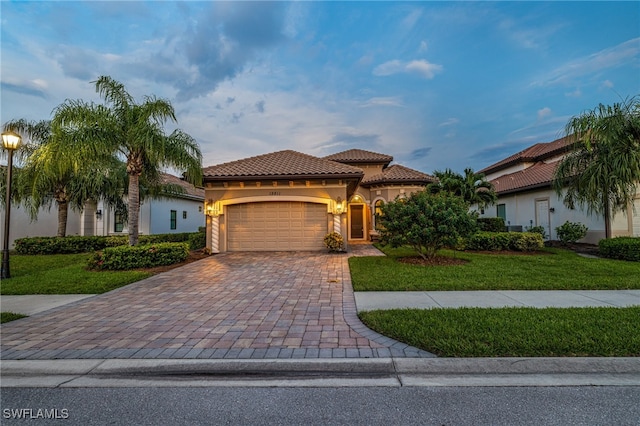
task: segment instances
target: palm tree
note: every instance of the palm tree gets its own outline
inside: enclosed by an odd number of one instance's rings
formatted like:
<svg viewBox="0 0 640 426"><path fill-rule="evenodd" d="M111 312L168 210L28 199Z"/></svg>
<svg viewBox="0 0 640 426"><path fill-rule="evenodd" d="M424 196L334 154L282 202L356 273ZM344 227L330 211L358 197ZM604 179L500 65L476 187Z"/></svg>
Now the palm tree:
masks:
<svg viewBox="0 0 640 426"><path fill-rule="evenodd" d="M68 100L56 109L53 126L71 134L72 150L94 153L98 156L117 154L124 158L128 180L128 223L129 245L137 244L138 236L140 201L140 183L142 179L152 183L157 182L161 167L171 167L184 171L185 178L192 184L201 185L202 175L202 155L196 141L190 136L180 130L174 130L168 137L163 130L163 124L169 120L177 122L174 109L169 101L151 96L145 97L143 103L136 103L123 84L107 76L101 76L95 83L97 91L107 105L98 105L80 100Z"/></svg>
<svg viewBox="0 0 640 426"><path fill-rule="evenodd" d="M100 159L92 156L78 157L69 152L62 155L57 149L67 138L61 133L53 134L51 127L51 122L46 120L34 122L21 119L10 121L4 125L4 129L19 133L27 142L21 150L22 166L17 173L14 198L24 205L33 220L37 219L38 213L42 207L50 208L55 201L58 212L58 220L57 235L62 237L66 235L66 230L69 207L81 212L88 201L102 198L109 202L117 204L122 198L124 180L118 176L117 169L122 167L114 157ZM62 143L53 143L58 138Z"/></svg>
<svg viewBox="0 0 640 426"><path fill-rule="evenodd" d="M640 99L636 96L625 101L608 106L601 104L594 109L571 118L565 128L566 135L572 143L572 150L559 164L555 172L553 186L559 197L566 191L563 202L567 207L574 208L576 204L587 208L587 213L605 216L605 238L611 238L611 214L620 211L625 211L633 199L640 181Z"/></svg>
<svg viewBox="0 0 640 426"><path fill-rule="evenodd" d="M434 175L438 180L427 187L431 193L436 193L444 191L451 193L462 198L470 205L477 204L480 208L493 204L498 199L493 186L489 181L487 181L484 174L475 172L470 168L464 169L464 176L449 169L442 171L435 171Z"/></svg>

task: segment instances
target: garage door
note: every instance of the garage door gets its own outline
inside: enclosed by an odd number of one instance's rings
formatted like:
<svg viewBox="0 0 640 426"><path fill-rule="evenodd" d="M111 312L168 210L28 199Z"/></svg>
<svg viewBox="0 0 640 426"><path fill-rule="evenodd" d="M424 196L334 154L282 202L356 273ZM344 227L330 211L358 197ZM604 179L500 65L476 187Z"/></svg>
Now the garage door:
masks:
<svg viewBox="0 0 640 426"><path fill-rule="evenodd" d="M293 251L316 250L324 249L323 239L328 231L326 205L300 202L263 202L232 205L227 208L228 246L228 251Z"/></svg>

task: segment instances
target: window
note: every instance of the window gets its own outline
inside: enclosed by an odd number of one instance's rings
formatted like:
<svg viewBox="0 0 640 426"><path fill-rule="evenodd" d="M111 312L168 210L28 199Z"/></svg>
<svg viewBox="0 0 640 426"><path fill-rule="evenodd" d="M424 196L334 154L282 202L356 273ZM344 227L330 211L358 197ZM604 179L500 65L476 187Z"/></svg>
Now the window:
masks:
<svg viewBox="0 0 640 426"><path fill-rule="evenodd" d="M170 213L170 229L173 230L177 229L177 211L175 210L171 210Z"/></svg>
<svg viewBox="0 0 640 426"><path fill-rule="evenodd" d="M381 208L384 202L383 200L379 200L375 202L374 218L375 220L375 229L378 230L381 228L380 221L379 222L381 215L382 217L382 210Z"/></svg>
<svg viewBox="0 0 640 426"><path fill-rule="evenodd" d="M497 207L497 217L499 217L506 221L506 205L504 204L498 204Z"/></svg>
<svg viewBox="0 0 640 426"><path fill-rule="evenodd" d="M123 214L119 212L115 212L114 219L114 232L122 232L124 228L124 218Z"/></svg>
<svg viewBox="0 0 640 426"><path fill-rule="evenodd" d="M182 214L183 219L187 219L187 211L183 211Z"/></svg>

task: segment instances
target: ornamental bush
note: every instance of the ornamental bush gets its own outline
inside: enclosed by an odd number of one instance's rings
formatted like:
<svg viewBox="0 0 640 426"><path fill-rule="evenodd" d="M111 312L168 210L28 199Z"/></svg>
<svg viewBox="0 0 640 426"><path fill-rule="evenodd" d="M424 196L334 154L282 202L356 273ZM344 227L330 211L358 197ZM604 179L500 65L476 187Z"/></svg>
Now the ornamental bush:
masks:
<svg viewBox="0 0 640 426"><path fill-rule="evenodd" d="M585 237L587 233L588 228L583 224L566 221L562 226L556 227L556 231L559 239L563 244L574 243L579 240Z"/></svg>
<svg viewBox="0 0 640 426"><path fill-rule="evenodd" d="M125 234L115 236L76 236L54 237L32 237L15 239L15 249L17 253L29 255L66 254L87 253L102 250L108 247L114 247L128 244L128 238ZM199 233L175 233L171 234L143 235L139 236L139 244L147 244L167 242L186 242Z"/></svg>
<svg viewBox="0 0 640 426"><path fill-rule="evenodd" d="M336 232L331 232L324 237L324 243L327 248L332 252L342 252L344 249L344 242L343 238L341 234Z"/></svg>
<svg viewBox="0 0 640 426"><path fill-rule="evenodd" d="M640 237L616 237L616 238L600 240L598 244L600 255L609 258L631 261L640 261Z"/></svg>
<svg viewBox="0 0 640 426"><path fill-rule="evenodd" d="M541 235L543 240L546 238L546 231L545 227L541 226L532 226L526 228L526 231L532 233L536 233Z"/></svg>
<svg viewBox="0 0 640 426"><path fill-rule="evenodd" d="M446 192L431 194L425 190L411 194L408 198L386 203L381 207L382 213L381 220L381 242L396 247L407 245L411 247L423 258L433 258L438 250L447 247L457 247L460 237L465 238L477 230L476 214L469 212L467 203L461 198Z"/></svg>
<svg viewBox="0 0 640 426"><path fill-rule="evenodd" d="M478 218L477 221L479 231L496 232L505 232L505 223L503 218L499 217L492 217L490 218Z"/></svg>
<svg viewBox="0 0 640 426"><path fill-rule="evenodd" d="M186 260L189 254L189 248L188 243L181 242L179 243L163 243L132 246L127 245L115 247L109 247L95 253L89 260L89 268L99 270L124 270L169 265Z"/></svg>
<svg viewBox="0 0 640 426"><path fill-rule="evenodd" d="M518 232L479 232L466 239L465 246L465 250L484 251L500 251L505 250L529 252L541 249L544 245L542 236L538 233L526 232L522 233Z"/></svg>

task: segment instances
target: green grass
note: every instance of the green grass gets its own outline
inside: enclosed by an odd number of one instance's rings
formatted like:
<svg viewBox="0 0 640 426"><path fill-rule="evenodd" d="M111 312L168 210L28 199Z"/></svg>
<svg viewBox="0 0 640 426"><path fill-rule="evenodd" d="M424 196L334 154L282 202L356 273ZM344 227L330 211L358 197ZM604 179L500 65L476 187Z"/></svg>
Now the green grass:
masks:
<svg viewBox="0 0 640 426"><path fill-rule="evenodd" d="M0 295L50 294L100 294L145 278L152 275L148 272L136 271L91 271L87 269L87 262L91 254L68 254L64 255L14 255L10 256L11 278L0 282Z"/></svg>
<svg viewBox="0 0 640 426"><path fill-rule="evenodd" d="M404 309L362 312L358 315L367 326L384 335L443 357L532 357L593 356L619 357L640 356L640 334L638 330L640 314L640 307L624 308L502 308L498 309L474 308L418 310Z"/></svg>
<svg viewBox="0 0 640 426"><path fill-rule="evenodd" d="M1 312L0 315L0 324L16 320L21 318L25 318L27 316L26 315L10 312Z"/></svg>
<svg viewBox="0 0 640 426"><path fill-rule="evenodd" d="M640 289L640 262L634 262L606 259L591 259L582 257L569 250L545 248L544 254L524 255L482 254L447 251L443 251L439 254L467 260L467 264L452 266L428 266L404 264L397 261L399 257L415 256L414 252L406 248L393 249L381 246L387 257L351 257L349 261L354 291L414 291L437 290L513 290Z"/></svg>

